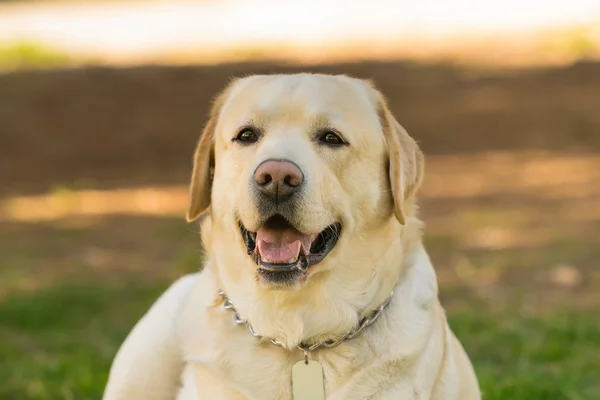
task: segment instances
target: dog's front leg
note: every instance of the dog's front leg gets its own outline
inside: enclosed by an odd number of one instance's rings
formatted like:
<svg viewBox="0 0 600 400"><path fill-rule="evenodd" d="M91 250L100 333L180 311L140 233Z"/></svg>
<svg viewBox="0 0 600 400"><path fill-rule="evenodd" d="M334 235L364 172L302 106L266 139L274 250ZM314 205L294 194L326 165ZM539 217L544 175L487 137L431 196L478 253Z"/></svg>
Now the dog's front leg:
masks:
<svg viewBox="0 0 600 400"><path fill-rule="evenodd" d="M104 400L154 399L158 400L175 398L180 382L180 376L183 364L175 329L175 321L180 307L195 281L195 276L187 276L174 283L155 303L151 308L135 326L119 350L113 363L103 397Z"/></svg>

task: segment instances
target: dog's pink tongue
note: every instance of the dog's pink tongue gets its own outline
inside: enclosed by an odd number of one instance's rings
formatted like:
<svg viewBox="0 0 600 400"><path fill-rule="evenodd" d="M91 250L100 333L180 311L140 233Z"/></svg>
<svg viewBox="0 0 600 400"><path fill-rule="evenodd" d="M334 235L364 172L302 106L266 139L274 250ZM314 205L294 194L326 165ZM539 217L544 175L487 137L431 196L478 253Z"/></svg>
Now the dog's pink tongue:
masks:
<svg viewBox="0 0 600 400"><path fill-rule="evenodd" d="M261 258L265 261L273 263L289 263L295 261L299 252L308 255L312 243L317 235L306 235L301 233L294 229L273 229L263 227L258 230L256 238L257 250L259 251Z"/></svg>

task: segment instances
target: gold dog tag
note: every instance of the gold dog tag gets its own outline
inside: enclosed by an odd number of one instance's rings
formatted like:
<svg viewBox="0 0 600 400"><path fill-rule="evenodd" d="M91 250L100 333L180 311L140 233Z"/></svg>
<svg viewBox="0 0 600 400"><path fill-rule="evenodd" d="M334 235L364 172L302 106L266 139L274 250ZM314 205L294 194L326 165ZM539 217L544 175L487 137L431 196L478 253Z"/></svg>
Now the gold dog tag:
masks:
<svg viewBox="0 0 600 400"><path fill-rule="evenodd" d="M298 362L293 366L292 373L292 378L293 400L325 400L324 389L323 367L320 363L312 360L303 360Z"/></svg>

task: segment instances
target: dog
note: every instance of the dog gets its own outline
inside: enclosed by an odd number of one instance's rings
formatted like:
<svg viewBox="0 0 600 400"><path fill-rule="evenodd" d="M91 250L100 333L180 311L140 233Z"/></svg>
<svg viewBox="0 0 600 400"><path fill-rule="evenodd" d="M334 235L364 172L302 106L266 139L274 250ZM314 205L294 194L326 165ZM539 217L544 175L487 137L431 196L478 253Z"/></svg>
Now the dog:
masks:
<svg viewBox="0 0 600 400"><path fill-rule="evenodd" d="M167 289L131 331L115 357L104 394L104 400L131 399L257 399L266 400L326 398L330 400L377 399L481 399L478 381L466 352L450 329L438 298L436 275L422 241L422 224L417 215L416 194L424 176L424 157L418 145L392 115L384 97L371 81L343 75L301 74L253 75L235 79L217 96L195 152L187 215L188 222L199 220L204 255L202 271L181 278Z"/></svg>

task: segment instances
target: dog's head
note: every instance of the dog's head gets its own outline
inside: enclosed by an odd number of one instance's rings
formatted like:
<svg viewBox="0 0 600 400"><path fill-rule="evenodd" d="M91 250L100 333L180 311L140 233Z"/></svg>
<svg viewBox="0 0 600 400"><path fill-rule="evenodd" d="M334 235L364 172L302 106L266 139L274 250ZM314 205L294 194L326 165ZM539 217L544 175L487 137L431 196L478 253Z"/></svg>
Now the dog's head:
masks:
<svg viewBox="0 0 600 400"><path fill-rule="evenodd" d="M233 81L217 99L196 150L187 217L189 222L209 212L212 226L212 242L241 275L252 274L263 287L299 289L320 272L344 267L356 253L373 251L372 245L391 224L400 227L414 211L412 198L422 179L423 157L416 143L392 116L382 95L369 82L345 76L297 74L251 76ZM230 279L236 279L234 270L230 270Z"/></svg>

